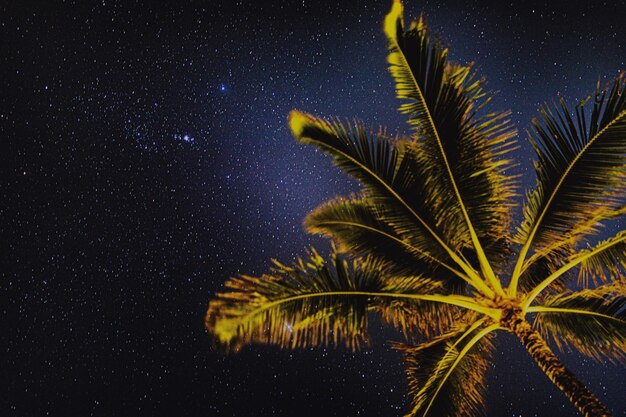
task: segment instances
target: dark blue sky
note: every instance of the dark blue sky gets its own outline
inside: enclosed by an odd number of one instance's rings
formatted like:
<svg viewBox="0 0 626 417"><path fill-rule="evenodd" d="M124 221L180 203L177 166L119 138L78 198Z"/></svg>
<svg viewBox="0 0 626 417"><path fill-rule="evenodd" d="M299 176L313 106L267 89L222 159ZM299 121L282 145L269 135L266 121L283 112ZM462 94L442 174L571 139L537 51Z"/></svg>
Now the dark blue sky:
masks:
<svg viewBox="0 0 626 417"><path fill-rule="evenodd" d="M382 20L392 2L270 1L187 2L3 2L0 6L0 143L2 147L0 226L0 375L0 416L70 415L117 416L394 416L407 412L401 359L384 344L394 334L374 328L372 349L358 353L330 350L291 352L256 346L227 358L213 351L202 322L208 301L228 277L239 273L260 274L268 268L270 257L288 261L312 244L326 247L318 238L305 235L300 224L305 214L329 197L357 190L358 186L333 168L329 159L314 149L295 144L286 127L287 114L293 107L324 116L355 117L394 129L405 129L387 68ZM533 185L532 156L524 132L540 104L562 95L570 103L593 92L597 79L606 82L626 68L626 3L622 1L567 2L559 1L497 2L492 1L407 1L406 14L416 17L422 10L431 26L451 48L452 59L476 62L492 89L499 91L493 107L510 110L521 133L518 158L525 188ZM489 379L488 416L571 416L574 411L514 340L504 336ZM563 359L617 415L626 415L624 367L595 364L569 353Z"/></svg>

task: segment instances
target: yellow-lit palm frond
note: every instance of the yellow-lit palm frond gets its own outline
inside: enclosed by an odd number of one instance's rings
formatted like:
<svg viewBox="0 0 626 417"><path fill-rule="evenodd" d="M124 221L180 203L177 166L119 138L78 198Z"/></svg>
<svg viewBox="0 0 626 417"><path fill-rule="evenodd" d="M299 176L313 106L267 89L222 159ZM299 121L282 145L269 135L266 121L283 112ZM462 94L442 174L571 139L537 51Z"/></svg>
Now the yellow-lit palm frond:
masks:
<svg viewBox="0 0 626 417"><path fill-rule="evenodd" d="M511 139L515 134L508 121L506 113L496 113L479 116L479 112L490 100L489 93L484 90L483 80L478 79L471 66L462 66L448 62L447 49L430 36L424 21L420 18L405 31L402 6L397 0L385 20L385 32L389 41L389 56L390 71L395 79L398 98L407 100L399 109L409 116L409 121L415 131L415 138L423 147L430 160L436 163L437 169L430 172L430 183L435 185L439 193L439 207L445 214L447 223L458 225L457 232L470 239L476 251L481 268L493 286L498 286L488 261L497 266L497 262L484 256L483 251L499 260L503 260L510 232L512 198L515 194L514 177L504 172L511 167L511 161L501 158L515 145Z"/></svg>
<svg viewBox="0 0 626 417"><path fill-rule="evenodd" d="M570 347L601 362L605 358L612 360L622 361L626 360L626 283L615 283L576 292L559 294L545 300L541 306L531 307L528 312L537 312L535 324L545 336L552 338L559 348Z"/></svg>
<svg viewBox="0 0 626 417"><path fill-rule="evenodd" d="M390 221L386 221L387 208L381 205L376 205L364 196L354 196L332 200L320 206L306 217L305 226L310 233L320 233L335 240L339 245L339 251L349 252L358 256L370 255L385 261L385 269L388 274L404 276L413 274L419 271L443 283L445 288L458 293L464 293L463 281L470 282L469 278L462 272L452 266L451 261L446 254L443 261L429 253L430 248L426 247L418 240L406 233L398 233L391 223L396 215L389 215Z"/></svg>
<svg viewBox="0 0 626 417"><path fill-rule="evenodd" d="M443 417L476 416L481 415L483 409L485 385L485 378L491 359L493 348L491 332L497 329L497 325L485 326L482 321L477 321L473 324L469 324L417 346L410 346L396 343L396 348L402 351L407 367L406 373L408 378L409 392L412 402L412 410L406 417Z"/></svg>
<svg viewBox="0 0 626 417"><path fill-rule="evenodd" d="M617 281L625 282L623 271L626 247L626 231L622 231L613 237L600 242L593 247L586 250L575 251L565 263L549 275L541 280L524 298L524 307L529 307L534 300L556 281L562 279L564 275L576 270L575 268L579 268L579 272L580 282L586 286L590 280L596 283L600 281L604 282Z"/></svg>
<svg viewBox="0 0 626 417"><path fill-rule="evenodd" d="M343 344L352 349L356 349L367 341L367 327L368 311L378 308L385 310L389 299L400 299L411 305L411 315L419 314L421 310L429 314L440 306L439 314L452 315L454 306L486 311L466 297L458 296L436 295L441 284L420 276L406 277L400 281L385 279L381 263L371 258L361 258L350 261L336 252L332 252L329 263L312 249L309 258L299 260L291 267L276 262L271 273L258 278L245 276L230 279L225 286L232 291L218 294L216 299L210 303L206 318L206 325L222 345L235 349L252 342L276 344L283 347L298 347L334 344ZM402 326L422 323L422 319L391 317L387 311L386 321ZM403 314L403 309L392 314Z"/></svg>
<svg viewBox="0 0 626 417"><path fill-rule="evenodd" d="M513 275L512 288L514 292L516 282L529 250L547 253L553 248L561 247L563 239L573 243L597 231L603 219L614 217L624 205L626 193L625 185L626 175L626 81L621 75L610 86L603 90L597 89L596 94L577 105L573 114L562 99L552 108L547 106L542 109L538 120L533 120L534 132L529 136L539 159L535 165L538 178L536 188L528 195L524 210L524 221L518 231L517 242L523 245ZM593 99L593 106L589 118L585 111L585 104Z"/></svg>

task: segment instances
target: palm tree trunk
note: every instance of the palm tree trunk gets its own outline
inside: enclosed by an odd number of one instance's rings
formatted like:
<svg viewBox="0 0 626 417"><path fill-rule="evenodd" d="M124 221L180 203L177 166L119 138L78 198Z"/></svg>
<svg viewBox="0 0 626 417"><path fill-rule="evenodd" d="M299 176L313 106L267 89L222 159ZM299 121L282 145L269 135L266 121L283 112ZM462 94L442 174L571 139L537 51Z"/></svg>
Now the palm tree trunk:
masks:
<svg viewBox="0 0 626 417"><path fill-rule="evenodd" d="M598 398L583 385L572 372L567 369L555 355L546 342L536 330L534 330L528 322L522 318L518 317L511 323L511 329L515 335L519 338L531 356L548 377L565 395L582 414L586 417L610 417L611 415L608 409L600 402Z"/></svg>

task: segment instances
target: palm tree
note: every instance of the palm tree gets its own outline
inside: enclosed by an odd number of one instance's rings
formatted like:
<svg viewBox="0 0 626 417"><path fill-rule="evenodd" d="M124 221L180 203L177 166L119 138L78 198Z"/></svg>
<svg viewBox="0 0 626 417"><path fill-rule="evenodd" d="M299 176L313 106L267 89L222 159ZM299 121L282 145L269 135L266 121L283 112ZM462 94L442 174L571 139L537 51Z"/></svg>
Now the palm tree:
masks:
<svg viewBox="0 0 626 417"><path fill-rule="evenodd" d="M512 332L547 376L584 416L610 416L608 409L560 362L547 341L560 349L571 348L596 360L624 361L626 357L626 229L600 242L601 223L626 214L626 82L622 76L570 110L562 100L541 110L529 134L536 156L536 187L526 195L521 225L512 228L517 178L509 173L514 164L508 157L516 147L508 113L488 113L484 110L491 97L473 68L448 61L446 48L430 35L421 17L405 30L402 5L396 0L385 20L384 30L389 42L389 67L412 134L389 137L384 129L371 129L356 121L325 120L293 110L288 121L297 141L314 145L334 158L335 165L361 182L362 193L328 201L308 215L304 223L308 231L330 237L334 247L326 259L313 250L290 266L276 262L271 272L260 277L240 276L226 281L227 290L210 302L205 324L219 344L235 350L248 343L268 343L293 348L334 344L356 349L368 342L368 315L373 311L402 332L406 342L393 345L404 355L412 408L408 416L475 416L482 408L486 374L497 332Z"/></svg>

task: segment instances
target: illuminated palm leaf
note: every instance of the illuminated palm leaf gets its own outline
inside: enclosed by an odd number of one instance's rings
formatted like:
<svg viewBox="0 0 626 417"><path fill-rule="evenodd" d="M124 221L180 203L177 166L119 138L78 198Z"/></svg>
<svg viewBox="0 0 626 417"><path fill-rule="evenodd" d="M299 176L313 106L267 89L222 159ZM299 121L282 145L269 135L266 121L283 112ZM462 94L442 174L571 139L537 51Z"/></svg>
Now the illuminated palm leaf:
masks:
<svg viewBox="0 0 626 417"><path fill-rule="evenodd" d="M539 283L527 294L524 306L529 307L535 298L546 292L546 288L548 288L559 280L563 280L566 274L570 274L578 268L579 270L579 283L586 287L591 281L597 284L599 282L626 282L624 275L624 270L626 255L626 231L622 231L613 237L599 243L593 247L586 250L579 250L572 254L558 269L539 281Z"/></svg>
<svg viewBox="0 0 626 417"><path fill-rule="evenodd" d="M416 133L415 138L422 147L423 153L438 169L429 171L431 187L438 193L438 209L442 211L447 223L454 224L459 233L469 237L472 231L467 229L472 226L490 258L496 266L507 248L507 237L510 233L510 210L515 192L514 177L505 173L511 166L511 161L502 158L515 144L510 140L515 133L508 122L506 113L495 113L478 116L478 112L490 101L489 93L484 90L483 80L478 79L471 66L461 66L447 61L447 49L431 37L422 18L415 22L405 31L401 4L396 1L385 22L385 31L389 41L389 55L390 71L395 79L398 98L407 100L399 109L409 116L409 120ZM464 215L464 209L469 217L469 221Z"/></svg>
<svg viewBox="0 0 626 417"><path fill-rule="evenodd" d="M397 317L408 310L415 317L422 310L427 314L451 315L453 311L445 303L446 297L433 295L441 285L429 279L417 276L388 280L383 275L382 264L369 258L350 261L333 251L329 263L313 250L308 259L300 259L291 268L276 262L272 273L259 278L243 276L229 280L225 286L232 291L218 294L217 299L210 303L206 319L207 328L216 335L220 343L234 349L252 342L276 344L283 347L298 347L334 344L343 344L352 349L356 349L367 341L368 311L379 308L386 313L384 319L401 327L423 323L422 319ZM411 309L388 311L388 299L399 298L409 304Z"/></svg>
<svg viewBox="0 0 626 417"><path fill-rule="evenodd" d="M556 295L544 301L541 306L534 307L531 311L538 312L534 323L546 336L552 338L559 348L569 347L600 361L604 358L621 361L626 360L626 283L606 285L573 293L567 293Z"/></svg>
<svg viewBox="0 0 626 417"><path fill-rule="evenodd" d="M459 278L465 274L450 266L448 256L444 261L436 258L428 252L426 248L417 247L410 243L414 239L407 239L406 235L399 234L389 222L385 221L386 211L385 206L375 206L364 196L332 200L322 205L307 216L305 223L308 231L312 233L320 233L337 241L341 251L349 252L359 256L370 255L384 261L387 273L394 275L410 275L418 271L445 283L453 292L459 292L463 290L463 281Z"/></svg>
<svg viewBox="0 0 626 417"><path fill-rule="evenodd" d="M518 231L517 242L524 245L515 270L520 270L529 249L546 253L566 240L575 243L585 236L597 232L603 219L612 218L624 206L626 169L626 83L621 75L605 90L597 89L593 99L593 107L588 118L585 110L585 104L592 99L588 98L577 105L573 115L562 99L551 108L546 106L542 109L538 120L533 120L534 132L529 136L539 159L535 165L538 178L536 188L528 196L524 211L524 221Z"/></svg>
<svg viewBox="0 0 626 417"><path fill-rule="evenodd" d="M409 391L412 401L412 410L406 417L421 416L441 417L476 416L482 414L484 402L485 378L491 359L493 348L491 331L495 328L482 326L480 321L472 325L468 325L436 338L429 342L416 346L396 344L396 348L402 351L407 368Z"/></svg>

